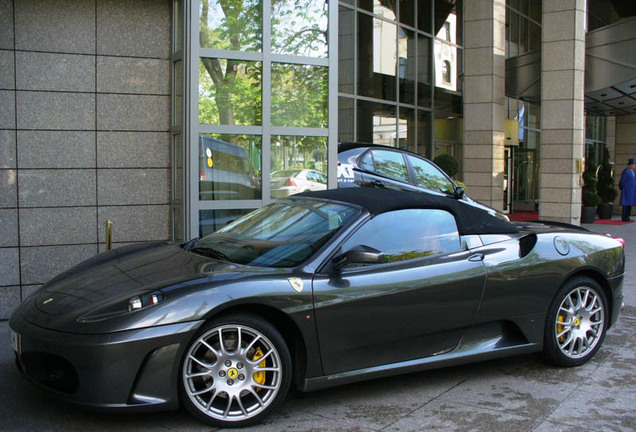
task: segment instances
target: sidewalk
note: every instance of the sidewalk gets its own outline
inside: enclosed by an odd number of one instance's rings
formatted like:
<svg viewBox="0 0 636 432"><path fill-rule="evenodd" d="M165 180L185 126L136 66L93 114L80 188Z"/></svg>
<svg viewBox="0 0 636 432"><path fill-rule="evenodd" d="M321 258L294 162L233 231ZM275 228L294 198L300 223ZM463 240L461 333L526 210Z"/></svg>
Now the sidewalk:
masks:
<svg viewBox="0 0 636 432"><path fill-rule="evenodd" d="M621 320L609 333L599 353L585 366L569 369L556 368L543 363L539 355L528 355L371 381L297 396L284 404L281 410L261 425L241 430L281 432L320 431L507 431L524 432L633 431L636 426L636 263L636 223L625 225L584 225L589 229L623 237L627 243L627 273L624 286L625 306ZM23 378L15 367L7 335L7 322L0 323L0 431L117 431L213 431L182 412L147 414L100 414L84 411L49 398Z"/></svg>

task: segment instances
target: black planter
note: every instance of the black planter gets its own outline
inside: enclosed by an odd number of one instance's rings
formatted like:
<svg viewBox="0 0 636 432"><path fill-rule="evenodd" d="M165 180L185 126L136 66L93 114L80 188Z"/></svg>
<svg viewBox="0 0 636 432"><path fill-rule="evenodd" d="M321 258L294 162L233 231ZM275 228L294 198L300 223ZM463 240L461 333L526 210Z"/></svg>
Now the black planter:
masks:
<svg viewBox="0 0 636 432"><path fill-rule="evenodd" d="M603 203L598 205L597 210L598 208L598 213L599 219L611 219L612 217L613 212L614 208L614 204L612 203Z"/></svg>
<svg viewBox="0 0 636 432"><path fill-rule="evenodd" d="M595 215L596 215L597 207L590 207L582 206L581 217L581 223L588 223L586 224L594 223Z"/></svg>

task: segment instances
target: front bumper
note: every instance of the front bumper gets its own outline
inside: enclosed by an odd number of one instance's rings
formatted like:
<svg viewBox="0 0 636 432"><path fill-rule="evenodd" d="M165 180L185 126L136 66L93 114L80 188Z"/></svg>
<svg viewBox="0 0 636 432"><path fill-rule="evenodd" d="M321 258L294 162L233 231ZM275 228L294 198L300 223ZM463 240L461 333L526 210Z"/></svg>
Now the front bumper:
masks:
<svg viewBox="0 0 636 432"><path fill-rule="evenodd" d="M76 404L91 408L138 410L171 409L178 407L177 377L181 356L186 346L203 321L189 322L107 334L90 335L65 333L37 327L18 317L13 316L8 326L21 336L21 354L16 353L21 371L32 381L48 390L57 396Z"/></svg>

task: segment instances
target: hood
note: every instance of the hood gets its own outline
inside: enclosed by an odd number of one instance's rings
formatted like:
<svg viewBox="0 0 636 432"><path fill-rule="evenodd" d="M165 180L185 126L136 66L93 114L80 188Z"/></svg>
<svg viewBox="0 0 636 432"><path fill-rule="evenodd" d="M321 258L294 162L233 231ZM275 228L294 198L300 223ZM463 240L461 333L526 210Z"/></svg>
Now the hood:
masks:
<svg viewBox="0 0 636 432"><path fill-rule="evenodd" d="M241 266L184 251L179 245L164 242L139 245L118 249L101 254L72 268L46 283L32 296L26 300L19 309L26 320L43 327L61 330L67 329L68 323L96 310L109 310L109 308L126 310L128 301L135 296L158 290L170 290L174 296L176 290L198 284L212 285L224 281L240 279L256 274L269 273L271 269Z"/></svg>

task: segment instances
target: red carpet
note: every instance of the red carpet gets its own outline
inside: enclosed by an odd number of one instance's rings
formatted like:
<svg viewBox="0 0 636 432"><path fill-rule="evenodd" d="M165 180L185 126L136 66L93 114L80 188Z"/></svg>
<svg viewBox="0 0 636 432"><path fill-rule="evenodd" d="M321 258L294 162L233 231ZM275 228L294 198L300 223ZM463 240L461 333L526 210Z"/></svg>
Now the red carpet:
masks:
<svg viewBox="0 0 636 432"><path fill-rule="evenodd" d="M611 219L595 219L594 223L596 224L613 225L621 225L633 223L633 222L619 220Z"/></svg>
<svg viewBox="0 0 636 432"><path fill-rule="evenodd" d="M516 211L512 214L507 215L509 216L510 221L527 221L538 220L539 218L539 212L537 211Z"/></svg>
<svg viewBox="0 0 636 432"><path fill-rule="evenodd" d="M507 215L512 222L518 221L522 222L525 221L531 221L539 219L539 211L516 211L512 214ZM622 225L631 223L633 222L625 222L618 219L595 219L594 224L615 225Z"/></svg>

